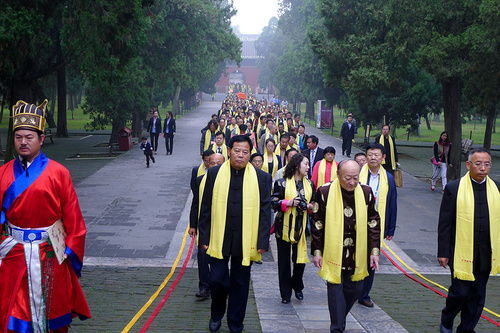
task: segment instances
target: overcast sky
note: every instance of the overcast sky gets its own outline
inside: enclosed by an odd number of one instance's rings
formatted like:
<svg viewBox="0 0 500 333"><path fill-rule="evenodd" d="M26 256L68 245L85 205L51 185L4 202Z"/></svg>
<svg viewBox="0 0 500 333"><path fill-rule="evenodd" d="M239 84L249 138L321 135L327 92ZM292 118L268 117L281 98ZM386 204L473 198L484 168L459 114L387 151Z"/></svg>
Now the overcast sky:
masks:
<svg viewBox="0 0 500 333"><path fill-rule="evenodd" d="M271 17L276 16L277 18L277 12L279 7L278 0L234 0L234 6L237 10L237 15L232 17L232 25L234 26L238 25L239 29L242 34L260 34L265 26L267 26Z"/></svg>

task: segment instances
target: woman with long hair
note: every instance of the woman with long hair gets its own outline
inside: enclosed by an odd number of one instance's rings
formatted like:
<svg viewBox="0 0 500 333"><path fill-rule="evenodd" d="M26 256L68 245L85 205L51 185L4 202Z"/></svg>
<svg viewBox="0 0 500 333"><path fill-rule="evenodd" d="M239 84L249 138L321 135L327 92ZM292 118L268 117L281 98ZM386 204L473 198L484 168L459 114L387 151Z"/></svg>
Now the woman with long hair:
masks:
<svg viewBox="0 0 500 333"><path fill-rule="evenodd" d="M273 209L277 212L274 229L277 244L278 254L278 262L279 284L280 292L283 304L289 304L293 290L297 299L302 301L303 295L302 291L304 287L302 279L305 265L308 261L306 237L307 214L312 212L315 193L315 188L313 182L307 178L309 170L309 160L301 154L295 154L290 160L286 167L282 178L275 181L273 192L271 199ZM291 269L290 260L293 262L293 274Z"/></svg>
<svg viewBox="0 0 500 333"><path fill-rule="evenodd" d="M433 192L435 189L436 179L441 171L442 186L443 192L447 184L447 166L453 167L450 162L450 158L451 144L448 138L448 133L444 130L440 135L439 140L434 143L433 150L434 155L431 161L433 165L433 171L431 189Z"/></svg>

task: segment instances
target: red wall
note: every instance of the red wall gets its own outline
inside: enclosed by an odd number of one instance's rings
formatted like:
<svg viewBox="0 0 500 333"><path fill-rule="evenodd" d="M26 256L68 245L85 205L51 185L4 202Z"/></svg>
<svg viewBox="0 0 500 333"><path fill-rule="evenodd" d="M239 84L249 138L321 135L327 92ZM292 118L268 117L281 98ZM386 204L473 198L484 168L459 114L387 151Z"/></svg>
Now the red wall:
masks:
<svg viewBox="0 0 500 333"><path fill-rule="evenodd" d="M219 93L226 93L229 85L229 74L237 70L245 74L245 84L251 86L253 93L258 93L259 87L257 81L260 70L256 67L242 67L232 66L226 68L227 77L223 72L220 78L216 85Z"/></svg>

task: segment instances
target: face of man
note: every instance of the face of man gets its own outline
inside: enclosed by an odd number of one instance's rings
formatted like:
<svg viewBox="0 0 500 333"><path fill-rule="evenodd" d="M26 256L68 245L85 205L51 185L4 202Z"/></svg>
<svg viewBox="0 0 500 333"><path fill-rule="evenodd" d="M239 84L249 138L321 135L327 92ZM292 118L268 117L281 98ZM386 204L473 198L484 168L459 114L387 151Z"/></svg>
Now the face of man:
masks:
<svg viewBox="0 0 500 333"><path fill-rule="evenodd" d="M210 168L216 166L220 165L224 163L224 157L222 154L216 153L217 154L212 154L209 158L209 166Z"/></svg>
<svg viewBox="0 0 500 333"><path fill-rule="evenodd" d="M206 157L204 157L203 160L204 165L207 170L210 166L210 156Z"/></svg>
<svg viewBox="0 0 500 333"><path fill-rule="evenodd" d="M255 168L260 169L262 168L263 160L261 156L257 156L252 160L252 164Z"/></svg>
<svg viewBox="0 0 500 333"><path fill-rule="evenodd" d="M284 126L281 122L278 126L280 132L283 132L284 130Z"/></svg>
<svg viewBox="0 0 500 333"><path fill-rule="evenodd" d="M38 135L35 131L27 130L17 130L14 135L15 147L18 155L29 162L31 162L39 155L42 144L44 139L44 135L41 135L41 139L39 139Z"/></svg>
<svg viewBox="0 0 500 333"><path fill-rule="evenodd" d="M300 121L300 116L296 116L294 119L297 125Z"/></svg>
<svg viewBox="0 0 500 333"><path fill-rule="evenodd" d="M233 116L231 119L231 124L234 125L236 124L236 120Z"/></svg>
<svg viewBox="0 0 500 333"><path fill-rule="evenodd" d="M225 120L223 119L222 118L219 122L220 129L221 127L222 129L225 125Z"/></svg>
<svg viewBox="0 0 500 333"><path fill-rule="evenodd" d="M361 169L367 162L367 158L365 156L361 155L357 157L356 156L355 160L358 164Z"/></svg>
<svg viewBox="0 0 500 333"><path fill-rule="evenodd" d="M158 116L158 111L154 111L154 117L157 118Z"/></svg>
<svg viewBox="0 0 500 333"><path fill-rule="evenodd" d="M335 156L336 155L330 152L325 154L324 153L324 157L328 162L332 162L334 160Z"/></svg>
<svg viewBox="0 0 500 333"><path fill-rule="evenodd" d="M359 176L360 170L359 165L355 161L351 160L342 163L340 170L338 170L338 177L341 187L350 192L354 190L358 184L359 180Z"/></svg>
<svg viewBox="0 0 500 333"><path fill-rule="evenodd" d="M213 123L212 123L211 123L209 128L211 132L212 130L212 132L215 131L216 127Z"/></svg>
<svg viewBox="0 0 500 333"><path fill-rule="evenodd" d="M385 158L387 156L379 149L371 149L367 151L367 162L370 169L375 169L379 168L379 167Z"/></svg>
<svg viewBox="0 0 500 333"><path fill-rule="evenodd" d="M353 118L351 117L353 116L348 116L347 119L348 122L351 123Z"/></svg>
<svg viewBox="0 0 500 333"><path fill-rule="evenodd" d="M232 149L228 147L228 154L229 152L231 166L236 169L239 170L243 168L248 164L251 154L251 148L245 140L244 142L235 142Z"/></svg>
<svg viewBox="0 0 500 333"><path fill-rule="evenodd" d="M473 154L470 160L465 163L469 171L471 178L480 183L484 180L489 173L491 166L491 158L489 154L485 152L478 152Z"/></svg>
<svg viewBox="0 0 500 333"><path fill-rule="evenodd" d="M297 155L297 151L290 151L287 157L286 156L287 164L296 153Z"/></svg>
<svg viewBox="0 0 500 333"><path fill-rule="evenodd" d="M272 125L269 130L271 132L269 133L273 135L277 133L277 126L273 125Z"/></svg>
<svg viewBox="0 0 500 333"><path fill-rule="evenodd" d="M390 131L389 126L383 126L382 133L386 138L388 136Z"/></svg>
<svg viewBox="0 0 500 333"><path fill-rule="evenodd" d="M215 142L217 146L221 146L223 144L224 140L224 136L220 134L215 137Z"/></svg>
<svg viewBox="0 0 500 333"><path fill-rule="evenodd" d="M313 150L316 149L317 145L317 144L313 142L311 138L308 138L306 143L309 150Z"/></svg>
<svg viewBox="0 0 500 333"><path fill-rule="evenodd" d="M300 135L304 134L305 130L306 129L302 126L299 126L298 129L299 134L302 134Z"/></svg>
<svg viewBox="0 0 500 333"><path fill-rule="evenodd" d="M240 125L244 123L244 120L242 118L238 118L237 120L237 124Z"/></svg>
<svg viewBox="0 0 500 333"><path fill-rule="evenodd" d="M281 149L286 149L288 145L289 141L289 138L281 138L280 141L280 145Z"/></svg>

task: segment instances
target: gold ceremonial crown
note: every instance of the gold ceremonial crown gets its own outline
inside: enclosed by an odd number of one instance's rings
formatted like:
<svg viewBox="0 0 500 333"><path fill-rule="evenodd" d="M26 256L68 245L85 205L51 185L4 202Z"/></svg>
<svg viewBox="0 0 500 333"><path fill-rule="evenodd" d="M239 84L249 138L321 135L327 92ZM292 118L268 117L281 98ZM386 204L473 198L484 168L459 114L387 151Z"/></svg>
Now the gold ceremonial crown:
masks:
<svg viewBox="0 0 500 333"><path fill-rule="evenodd" d="M37 106L34 104L29 104L21 100L19 100L13 107L13 130L22 129L33 130L37 131L44 132L46 110L48 102L46 99L41 105Z"/></svg>

